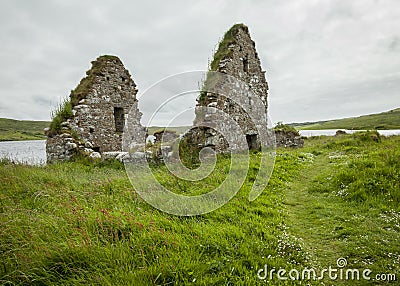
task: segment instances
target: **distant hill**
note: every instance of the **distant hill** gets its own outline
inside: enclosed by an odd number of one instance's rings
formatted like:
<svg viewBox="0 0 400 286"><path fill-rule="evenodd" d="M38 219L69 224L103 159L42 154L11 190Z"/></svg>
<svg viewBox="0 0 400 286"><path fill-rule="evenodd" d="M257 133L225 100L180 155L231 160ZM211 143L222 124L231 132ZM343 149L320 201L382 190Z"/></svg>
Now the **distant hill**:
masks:
<svg viewBox="0 0 400 286"><path fill-rule="evenodd" d="M187 126L181 126L179 127L168 127L167 130L174 131L178 134L181 134L185 131L191 127ZM150 126L152 127L148 127L148 134L151 135L155 133L156 131L160 131L160 130L164 129L164 127L154 126Z"/></svg>
<svg viewBox="0 0 400 286"><path fill-rule="evenodd" d="M47 138L44 134L44 128L49 127L50 123L49 121L41 121L21 120L17 120L5 118L0 118L0 141L10 141L33 140L43 140ZM183 126L181 127L168 127L167 129L175 132L179 134L183 133L189 127ZM165 128L163 127L156 126L147 127L150 135L157 131Z"/></svg>
<svg viewBox="0 0 400 286"><path fill-rule="evenodd" d="M42 140L46 138L43 129L49 126L50 122L46 121L39 121L17 120L4 118L0 118L0 141L9 141L16 140L14 141L23 140Z"/></svg>
<svg viewBox="0 0 400 286"><path fill-rule="evenodd" d="M352 117L348 118L314 122L295 123L287 124L301 130L311 130L334 129L354 129L358 130L375 129L400 129L400 108L399 108L385 112L357 117Z"/></svg>
<svg viewBox="0 0 400 286"><path fill-rule="evenodd" d="M33 140L42 140L46 139L44 132L44 128L49 127L50 123L49 121L41 121L21 120L17 120L5 118L0 118L0 141L10 141ZM184 126L180 127L169 127L166 129L177 132L178 135L182 133L189 127ZM150 135L157 131L165 128L163 127L156 126L147 127Z"/></svg>

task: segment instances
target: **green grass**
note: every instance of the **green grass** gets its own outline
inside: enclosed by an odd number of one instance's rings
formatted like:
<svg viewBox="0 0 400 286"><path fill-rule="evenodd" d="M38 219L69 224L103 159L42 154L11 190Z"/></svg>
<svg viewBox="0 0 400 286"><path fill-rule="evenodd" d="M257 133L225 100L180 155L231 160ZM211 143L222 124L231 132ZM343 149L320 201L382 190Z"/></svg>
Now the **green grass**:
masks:
<svg viewBox="0 0 400 286"><path fill-rule="evenodd" d="M305 148L292 150L278 149L274 172L267 188L257 200L250 202L246 199L257 172L259 153L252 153L250 168L245 184L233 199L216 211L196 217L179 217L160 212L147 204L133 190L121 164L115 161L92 163L80 161L62 163L39 167L16 165L6 161L0 162L0 283L11 285L207 285L276 285L277 280L261 282L257 277L257 271L267 263L269 269L336 266L336 258L346 257L351 267L369 267L376 273L400 273L400 247L397 241L400 229L399 188L399 173L400 137L382 138L376 142L371 134L306 139ZM225 176L229 158L220 155L214 173L202 182L191 184L171 176L163 166L153 166L154 171L163 184L179 193L186 193L193 186L195 194L218 184ZM299 285L288 280L280 285ZM311 281L311 285L321 285Z"/></svg>
<svg viewBox="0 0 400 286"><path fill-rule="evenodd" d="M400 129L400 108L376 114L366 115L363 116L340 119L325 121L314 122L300 123L296 123L290 124L298 129L305 130L312 130L335 129L346 129L363 130L378 129L382 130L387 129Z"/></svg>
<svg viewBox="0 0 400 286"><path fill-rule="evenodd" d="M306 147L302 150L314 154L313 163L299 173L296 179L289 183L285 201L288 216L286 220L289 235L301 238L303 250L307 252L314 264L321 268L331 266L336 268L336 259L343 257L347 259L348 268L364 269L368 268L372 270L371 277L379 273L393 273L399 275L400 267L400 247L398 240L400 229L400 167L398 159L400 155L400 137L384 138L379 142L356 135L347 135L341 139L325 137L306 140ZM352 280L351 285L382 285L383 282L362 280L358 282ZM349 281L340 281L345 285L349 285ZM335 284L341 284L339 280Z"/></svg>
<svg viewBox="0 0 400 286"><path fill-rule="evenodd" d="M0 280L16 284L51 285L97 284L106 285L151 285L188 284L193 281L198 285L218 285L230 283L234 285L251 285L257 282L256 271L266 263L283 267L295 260L301 262L303 258L293 249L289 248L284 254L278 254L279 238L282 232L283 218L281 210L282 191L292 169L300 164L296 155L288 154L280 159L281 167L277 169L268 189L257 201L250 203L247 198L255 172L250 177L237 196L222 208L210 214L194 217L178 217L166 214L154 209L140 199L132 189L123 169L89 166L77 162L59 164L43 167L32 167L3 163L0 169L1 185L0 222L2 226ZM165 178L164 184L176 185L176 178ZM223 173L204 183L213 185ZM218 169L224 169L225 158L221 158Z"/></svg>
<svg viewBox="0 0 400 286"><path fill-rule="evenodd" d="M44 128L49 126L50 122L46 121L39 121L17 120L4 118L0 118L0 141L25 140L41 140L45 139Z"/></svg>
<svg viewBox="0 0 400 286"><path fill-rule="evenodd" d="M72 118L73 116L71 100L66 99L65 100L61 102L57 108L52 112L52 120L49 127L51 129L48 131L54 134L60 134L62 128L61 124L68 119Z"/></svg>

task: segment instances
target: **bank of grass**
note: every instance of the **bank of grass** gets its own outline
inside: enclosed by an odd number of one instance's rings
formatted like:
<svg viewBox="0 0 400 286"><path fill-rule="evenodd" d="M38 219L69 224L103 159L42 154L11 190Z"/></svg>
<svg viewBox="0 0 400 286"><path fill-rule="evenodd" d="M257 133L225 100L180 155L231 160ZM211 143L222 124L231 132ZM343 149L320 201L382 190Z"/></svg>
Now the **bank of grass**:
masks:
<svg viewBox="0 0 400 286"><path fill-rule="evenodd" d="M115 162L75 162L36 167L17 165L4 161L0 163L0 282L6 285L74 285L79 284L100 285L258 285L257 271L267 263L269 269L315 267L330 265L334 267L338 257L346 257L352 266L369 267L376 272L399 272L400 249L396 240L399 236L398 171L400 137L384 138L377 142L369 135L363 136L320 137L306 140L305 148L292 150L278 149L275 169L267 188L257 200L249 202L247 197L257 172L258 153L253 153L249 172L245 183L237 195L223 207L211 213L194 217L179 217L163 213L151 207L137 196L130 184L122 165ZM217 171L202 183L211 188L224 178L228 157L220 156L217 165ZM169 187L191 187L172 176L164 175L163 184ZM279 285L299 285L298 281L285 280ZM368 182L362 189L363 195L353 196L368 178ZM350 174L344 182L345 187L339 184L343 173ZM277 285L276 275L273 281L260 282L264 284ZM154 167L160 177L165 167ZM319 281L306 281L311 284L320 285ZM378 185L386 186L383 192Z"/></svg>
<svg viewBox="0 0 400 286"><path fill-rule="evenodd" d="M45 121L39 121L17 120L5 118L0 118L0 141L9 141L32 140L41 140L45 139L44 128L49 127L49 122Z"/></svg>

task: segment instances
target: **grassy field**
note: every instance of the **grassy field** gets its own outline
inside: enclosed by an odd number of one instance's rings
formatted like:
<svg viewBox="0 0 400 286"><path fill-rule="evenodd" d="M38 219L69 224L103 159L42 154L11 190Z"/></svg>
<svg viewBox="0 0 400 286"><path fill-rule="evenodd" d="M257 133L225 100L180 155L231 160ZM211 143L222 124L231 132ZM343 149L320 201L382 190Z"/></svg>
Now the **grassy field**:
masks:
<svg viewBox="0 0 400 286"><path fill-rule="evenodd" d="M45 135L43 129L49 126L51 122L43 121L28 121L16 120L4 118L0 118L0 141L9 141L16 140L14 141L25 140L41 140L45 139Z"/></svg>
<svg viewBox="0 0 400 286"><path fill-rule="evenodd" d="M298 129L307 130L339 129L369 130L376 129L384 130L385 129L400 129L400 108L395 109L387 112L356 117L325 121L302 123L296 123L290 124Z"/></svg>
<svg viewBox="0 0 400 286"><path fill-rule="evenodd" d="M259 280L257 271L267 265L268 269L294 269L336 267L337 258L346 258L350 268L372 269L372 278L379 273L393 273L400 277L400 246L398 242L400 230L400 136L378 139L371 133L335 137L322 137L307 139L304 148L292 150L278 149L274 172L267 188L257 200L249 203L247 196L256 175L258 154L254 152L246 181L239 193L223 207L211 213L194 217L179 217L163 213L146 204L132 189L121 163L115 162L72 162L39 167L16 165L6 161L0 162L0 284L11 285L274 285L299 285L300 281L278 280L276 275L271 279ZM219 157L216 169L212 175L203 181L204 187L212 187L224 178L229 158ZM168 174L164 167L155 166L154 170L166 186L182 189L191 185ZM382 285L381 281L333 281L326 278L322 281L304 281L300 284L322 285Z"/></svg>

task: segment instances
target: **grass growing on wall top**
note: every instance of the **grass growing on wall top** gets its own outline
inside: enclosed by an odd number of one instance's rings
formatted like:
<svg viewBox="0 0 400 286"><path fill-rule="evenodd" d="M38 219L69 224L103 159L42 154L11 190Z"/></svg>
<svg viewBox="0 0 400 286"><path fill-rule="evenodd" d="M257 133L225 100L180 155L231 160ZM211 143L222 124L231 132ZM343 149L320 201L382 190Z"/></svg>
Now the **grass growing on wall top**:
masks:
<svg viewBox="0 0 400 286"><path fill-rule="evenodd" d="M282 123L283 122L278 122L274 127L274 131L280 131L284 133L294 133L298 135L299 135L298 131L293 127Z"/></svg>
<svg viewBox="0 0 400 286"><path fill-rule="evenodd" d="M217 51L214 55L213 60L210 65L210 70L213 71L217 71L218 69L218 65L221 60L231 55L232 51L229 49L229 45L230 45L236 42L235 37L239 30L240 29L248 30L247 26L241 23L232 26L225 34L223 38L219 44Z"/></svg>
<svg viewBox="0 0 400 286"><path fill-rule="evenodd" d="M119 63L121 63L120 59L116 56L108 55L104 55L99 57L94 61L92 61L92 67L86 73L86 77L83 78L75 89L71 91L71 95L70 96L72 105L74 106L78 104L80 100L85 98L87 94L91 91L96 76L103 76L102 72L106 66L107 62L112 61Z"/></svg>
<svg viewBox="0 0 400 286"><path fill-rule="evenodd" d="M87 76L83 78L75 89L71 91L70 99L63 100L52 114L52 120L50 124L50 132L58 134L61 130L61 123L73 116L72 110L73 106L77 105L81 99L85 98L88 93L90 92L96 76L100 76L103 75L102 72L106 66L107 62L112 61L119 62L120 64L120 60L118 57L110 55L104 55L99 57L94 61L92 61L92 65L91 69L86 72Z"/></svg>
<svg viewBox="0 0 400 286"><path fill-rule="evenodd" d="M224 35L223 39L219 42L217 50L213 56L213 59L209 67L209 71L218 71L218 66L221 60L230 56L231 56L233 51L229 47L230 45L235 43L236 41L235 37L239 30L239 29L243 29L248 31L248 27L241 23L232 26ZM200 104L205 105L204 99L205 101L209 88L206 87L212 87L214 83L212 78L217 79L217 77L215 77L211 74L207 74L206 79L203 84L203 89L200 93L199 97L197 100Z"/></svg>

